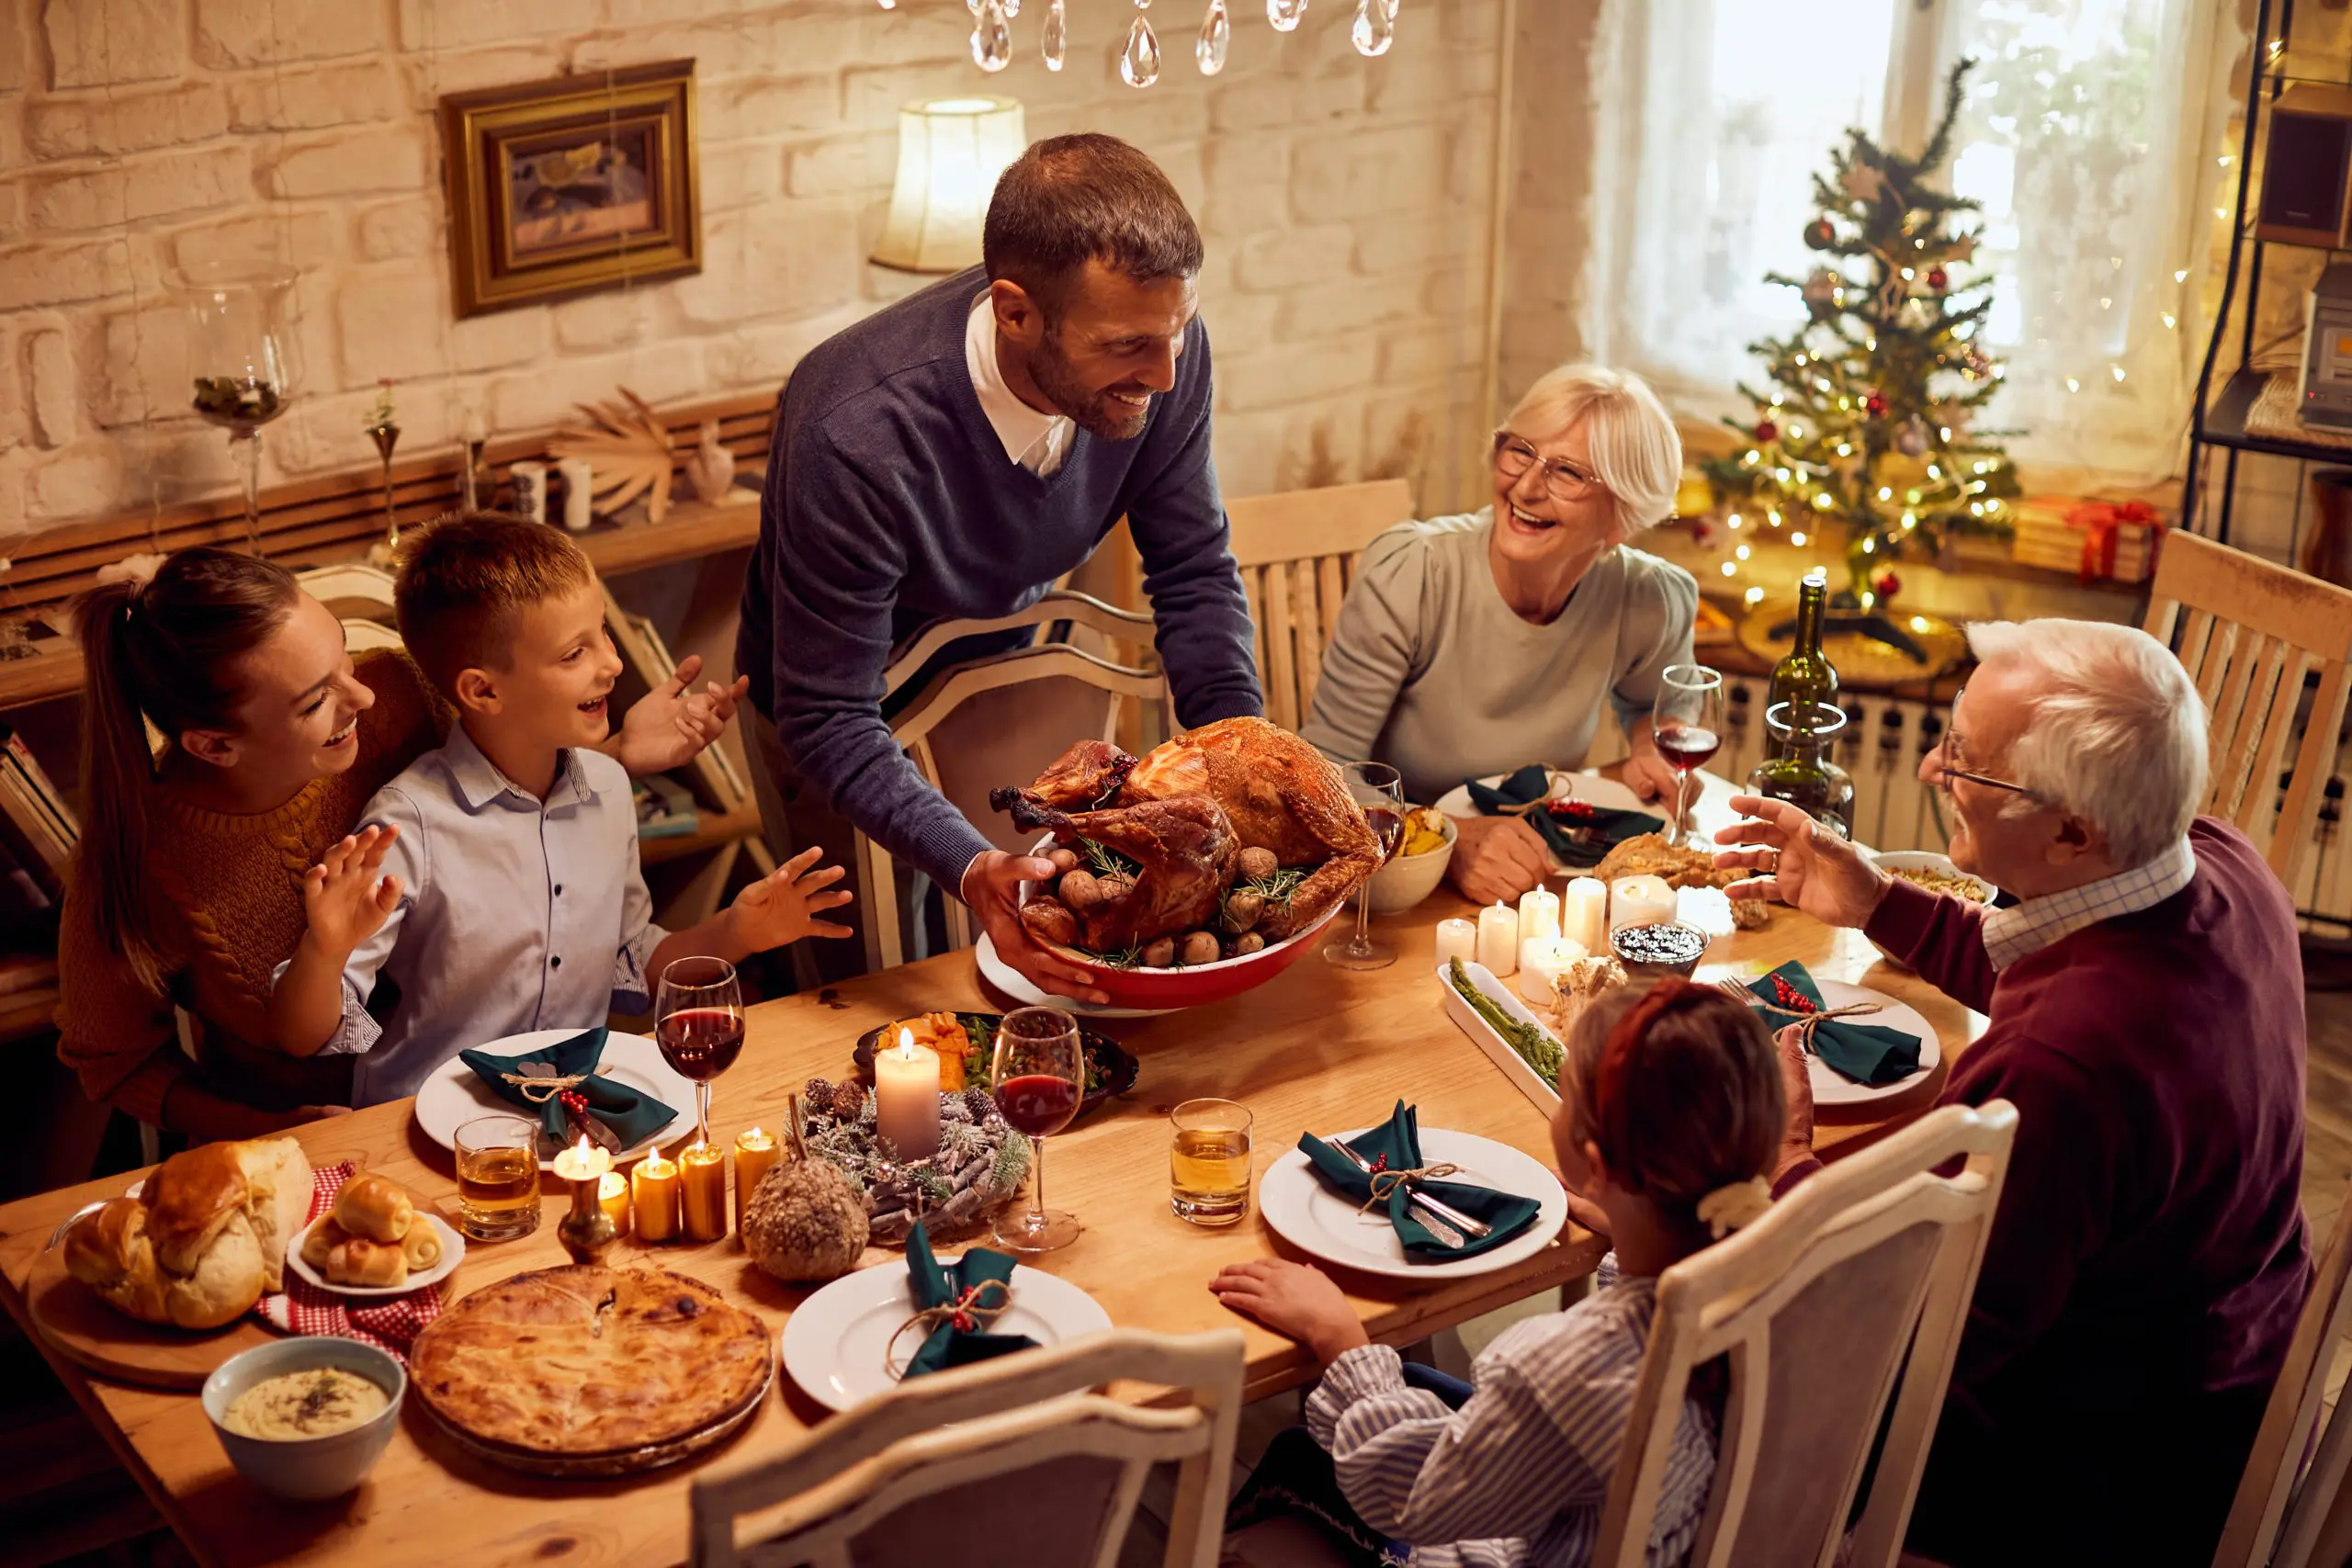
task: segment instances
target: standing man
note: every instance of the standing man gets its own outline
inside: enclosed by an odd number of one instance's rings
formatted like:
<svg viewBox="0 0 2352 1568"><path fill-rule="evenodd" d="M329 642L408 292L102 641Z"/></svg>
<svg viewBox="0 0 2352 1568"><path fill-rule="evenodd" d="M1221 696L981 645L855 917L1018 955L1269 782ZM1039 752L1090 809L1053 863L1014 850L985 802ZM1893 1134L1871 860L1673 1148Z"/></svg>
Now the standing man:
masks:
<svg viewBox="0 0 2352 1568"><path fill-rule="evenodd" d="M1036 944L1016 919L1018 885L1051 874L1046 862L1001 852L916 773L893 739L883 706L883 671L892 650L930 621L1003 615L1035 602L1126 516L1141 556L1178 720L1187 727L1261 712L1252 628L1212 463L1210 352L1194 298L1203 243L1175 188L1143 153L1107 135L1076 135L1037 142L1008 168L995 189L984 229L984 262L881 311L815 348L792 373L780 402L764 484L761 537L745 586L737 661L750 680L765 828L779 852L817 844L863 879L850 840L854 828L965 899L1009 964L1048 991L1098 1000L1091 972Z"/></svg>

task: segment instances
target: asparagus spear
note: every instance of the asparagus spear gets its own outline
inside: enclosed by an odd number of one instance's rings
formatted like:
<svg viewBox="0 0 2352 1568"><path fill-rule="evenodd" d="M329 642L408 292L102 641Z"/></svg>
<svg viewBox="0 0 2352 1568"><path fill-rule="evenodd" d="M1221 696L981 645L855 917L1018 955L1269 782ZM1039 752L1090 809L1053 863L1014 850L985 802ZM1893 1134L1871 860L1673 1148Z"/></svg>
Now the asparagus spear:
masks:
<svg viewBox="0 0 2352 1568"><path fill-rule="evenodd" d="M1450 982L1486 1022L1495 1029L1546 1085L1556 1089L1564 1054L1562 1045L1540 1026L1519 1020L1508 1012L1474 983L1458 957L1450 961Z"/></svg>

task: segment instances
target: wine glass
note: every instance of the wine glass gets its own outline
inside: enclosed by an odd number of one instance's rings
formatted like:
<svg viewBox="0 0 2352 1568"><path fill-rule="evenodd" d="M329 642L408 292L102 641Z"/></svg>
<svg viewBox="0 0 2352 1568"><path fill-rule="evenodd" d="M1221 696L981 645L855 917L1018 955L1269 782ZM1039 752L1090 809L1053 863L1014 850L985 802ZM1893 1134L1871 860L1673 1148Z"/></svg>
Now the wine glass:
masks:
<svg viewBox="0 0 2352 1568"><path fill-rule="evenodd" d="M1341 771L1351 799L1362 808L1379 847L1382 865L1394 854L1404 838L1405 818L1400 773L1392 766L1374 761L1347 764ZM1369 876L1357 892L1354 931L1351 936L1334 940L1323 948L1323 957L1336 966L1365 972L1391 965L1397 957L1394 946L1369 934Z"/></svg>
<svg viewBox="0 0 2352 1568"><path fill-rule="evenodd" d="M283 340L284 304L297 276L291 269L269 265L211 264L186 268L179 293L189 313L188 366L194 412L229 431L232 454L243 457L246 525L251 552L259 556L258 518L260 428L284 412L290 381Z"/></svg>
<svg viewBox="0 0 2352 1568"><path fill-rule="evenodd" d="M1049 1007L1024 1007L1006 1014L996 1033L991 1077L997 1106L1008 1123L1031 1139L1035 1186L1033 1205L1027 1212L998 1219L994 1231L996 1241L1013 1252L1034 1255L1068 1246L1076 1239L1081 1227L1071 1214L1046 1209L1043 1181L1045 1137L1066 1127L1075 1115L1082 1097L1085 1070L1079 1026L1070 1015Z"/></svg>
<svg viewBox="0 0 2352 1568"><path fill-rule="evenodd" d="M695 1083L697 1094L697 1144L708 1145L711 1082L735 1064L746 1036L741 984L733 964L714 956L691 956L673 961L664 968L658 986L655 1038L662 1055L673 1069Z"/></svg>
<svg viewBox="0 0 2352 1568"><path fill-rule="evenodd" d="M1715 670L1698 664L1674 664L1664 669L1653 705L1653 740L1664 760L1677 773L1675 809L1666 836L1669 844L1684 844L1690 836L1687 824L1690 775L1713 757L1720 748L1724 723L1724 677Z"/></svg>

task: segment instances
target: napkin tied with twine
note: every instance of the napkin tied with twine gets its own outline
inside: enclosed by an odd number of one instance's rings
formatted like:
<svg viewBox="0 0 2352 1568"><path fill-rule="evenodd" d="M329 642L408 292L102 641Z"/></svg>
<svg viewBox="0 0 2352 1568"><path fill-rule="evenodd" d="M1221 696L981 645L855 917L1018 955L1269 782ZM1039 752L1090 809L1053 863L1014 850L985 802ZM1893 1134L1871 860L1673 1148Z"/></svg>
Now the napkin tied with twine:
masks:
<svg viewBox="0 0 2352 1568"><path fill-rule="evenodd" d="M1451 1172L1457 1168L1427 1166L1419 1142L1417 1109L1398 1100L1387 1122L1345 1141L1375 1169L1366 1174L1313 1134L1302 1134L1298 1145L1325 1181L1360 1205L1384 1207L1409 1259L1436 1262L1474 1256L1503 1245L1532 1224L1541 1211L1536 1200L1462 1182L1429 1178L1404 1179L1407 1174L1425 1170ZM1492 1228L1488 1236L1449 1247L1430 1230L1409 1199L1412 1187Z"/></svg>
<svg viewBox="0 0 2352 1568"><path fill-rule="evenodd" d="M1515 815L1535 830L1559 863L1577 870L1597 865L1615 845L1626 840L1662 830L1664 819L1647 813L1598 807L1569 799L1551 800L1552 773L1543 765L1531 762L1490 786L1473 779L1464 782L1468 795L1483 815ZM1592 833L1589 840L1577 837L1587 829Z"/></svg>
<svg viewBox="0 0 2352 1568"><path fill-rule="evenodd" d="M1880 1088L1901 1081L1920 1070L1921 1041L1906 1031L1870 1024L1834 1015L1838 1010L1828 1010L1804 964L1792 960L1745 987L1756 999L1755 1005L1774 1032L1794 1024L1806 1030L1805 1046L1831 1068L1853 1082Z"/></svg>
<svg viewBox="0 0 2352 1568"><path fill-rule="evenodd" d="M541 1122L545 1138L557 1148L572 1143L564 1100L567 1093L584 1102L586 1114L611 1133L619 1150L631 1149L673 1122L680 1112L654 1098L595 1073L609 1031L598 1027L537 1050L511 1057L496 1056L479 1050L461 1051L460 1058L492 1090ZM525 1069L536 1066L542 1070L535 1076ZM531 1080L544 1079L545 1089Z"/></svg>
<svg viewBox="0 0 2352 1568"><path fill-rule="evenodd" d="M957 1262L944 1265L937 1260L924 1224L916 1224L906 1241L910 1292L918 1309L892 1337L893 1348L902 1337L922 1328L928 1332L899 1378L904 1379L989 1359L1037 1346L1028 1336L989 1332L988 1327L1012 1302L1010 1277L1016 1264L1012 1256L976 1247L967 1248Z"/></svg>

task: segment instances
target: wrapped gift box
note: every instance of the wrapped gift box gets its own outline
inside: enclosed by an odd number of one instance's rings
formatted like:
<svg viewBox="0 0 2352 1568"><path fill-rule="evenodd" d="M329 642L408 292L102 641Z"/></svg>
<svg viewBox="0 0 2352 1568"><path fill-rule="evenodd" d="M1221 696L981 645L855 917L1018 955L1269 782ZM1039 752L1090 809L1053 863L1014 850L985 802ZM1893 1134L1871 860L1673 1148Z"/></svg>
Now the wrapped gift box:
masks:
<svg viewBox="0 0 2352 1568"><path fill-rule="evenodd" d="M2086 582L2104 578L2132 584L2151 577L2165 520L2146 502L2109 502L2077 496L2047 495L2018 501L2009 510L2014 531L2011 556L2016 562L2074 574Z"/></svg>

